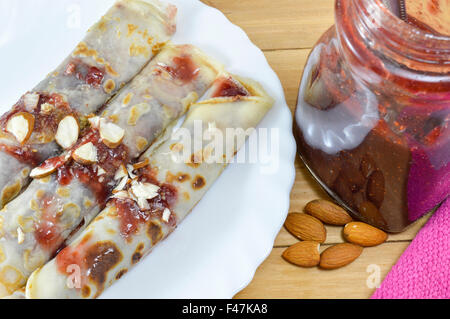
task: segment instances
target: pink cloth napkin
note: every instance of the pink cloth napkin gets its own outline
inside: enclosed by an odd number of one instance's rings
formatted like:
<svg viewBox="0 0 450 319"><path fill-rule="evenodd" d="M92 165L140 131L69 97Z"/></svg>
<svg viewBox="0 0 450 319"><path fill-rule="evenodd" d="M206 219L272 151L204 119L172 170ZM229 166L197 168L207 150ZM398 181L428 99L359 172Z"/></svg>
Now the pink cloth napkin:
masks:
<svg viewBox="0 0 450 319"><path fill-rule="evenodd" d="M371 298L374 299L450 299L450 198L448 198L434 214L429 221L419 233L407 249L398 262L392 269L380 287Z"/></svg>

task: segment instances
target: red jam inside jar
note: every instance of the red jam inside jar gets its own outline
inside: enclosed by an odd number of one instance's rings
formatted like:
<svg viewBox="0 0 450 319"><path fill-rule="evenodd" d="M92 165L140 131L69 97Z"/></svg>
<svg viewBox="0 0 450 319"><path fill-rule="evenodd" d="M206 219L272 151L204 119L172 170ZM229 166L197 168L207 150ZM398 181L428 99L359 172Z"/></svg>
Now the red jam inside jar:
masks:
<svg viewBox="0 0 450 319"><path fill-rule="evenodd" d="M400 232L418 218L431 211L447 198L450 190L450 37L419 28L410 21L403 21L380 0L336 0L336 24L325 33L313 49L306 64L300 88L295 129L300 155L308 168L328 193L349 210L358 218L390 232Z"/></svg>

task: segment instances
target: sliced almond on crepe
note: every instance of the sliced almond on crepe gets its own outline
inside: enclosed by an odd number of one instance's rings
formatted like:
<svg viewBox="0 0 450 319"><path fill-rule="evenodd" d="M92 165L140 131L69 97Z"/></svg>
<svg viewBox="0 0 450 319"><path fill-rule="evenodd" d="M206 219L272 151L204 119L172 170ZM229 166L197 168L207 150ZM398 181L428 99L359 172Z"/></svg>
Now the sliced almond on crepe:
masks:
<svg viewBox="0 0 450 319"><path fill-rule="evenodd" d="M27 111L31 112L35 110L38 105L40 97L40 95L36 93L27 93L24 97L23 99L24 105Z"/></svg>
<svg viewBox="0 0 450 319"><path fill-rule="evenodd" d="M115 175L114 179L117 180L123 179L124 177L128 177L128 173L127 170L123 164L121 164L119 168L115 174Z"/></svg>
<svg viewBox="0 0 450 319"><path fill-rule="evenodd" d="M133 182L132 186L131 187L131 191L135 197L144 199L149 200L154 198L158 196L158 192L161 188L153 184L149 183Z"/></svg>
<svg viewBox="0 0 450 319"><path fill-rule="evenodd" d="M128 182L128 176L124 176L126 177L123 177L119 184L116 187L113 191L113 193L114 193L118 192L123 191L126 186Z"/></svg>
<svg viewBox="0 0 450 319"><path fill-rule="evenodd" d="M170 218L172 213L171 212L168 208L165 208L165 209L162 216L162 220L167 223L169 222Z"/></svg>
<svg viewBox="0 0 450 319"><path fill-rule="evenodd" d="M94 128L98 129L100 126L100 119L101 121L100 117L96 116L89 118L88 120L92 128Z"/></svg>
<svg viewBox="0 0 450 319"><path fill-rule="evenodd" d="M16 114L10 118L7 124L6 130L10 133L16 138L18 142L22 144L26 142L30 137L34 128L35 119L33 115L25 112L21 112Z"/></svg>
<svg viewBox="0 0 450 319"><path fill-rule="evenodd" d="M97 171L97 176L101 176L106 174L106 172L102 167L98 166Z"/></svg>
<svg viewBox="0 0 450 319"><path fill-rule="evenodd" d="M89 142L77 148L74 152L72 156L75 161L81 164L88 165L96 163L98 161L97 154L97 149L92 142Z"/></svg>
<svg viewBox="0 0 450 319"><path fill-rule="evenodd" d="M144 161L140 162L137 163L133 165L134 170L138 170L147 166L150 164L150 161L147 157Z"/></svg>
<svg viewBox="0 0 450 319"><path fill-rule="evenodd" d="M111 198L124 199L129 199L130 197L128 192L126 191L117 191L119 192L115 192L111 197Z"/></svg>
<svg viewBox="0 0 450 319"><path fill-rule="evenodd" d="M55 172L57 168L53 166L46 166L44 167L38 167L32 170L29 177L37 179L43 178L50 175L54 172Z"/></svg>
<svg viewBox="0 0 450 319"><path fill-rule="evenodd" d="M57 132L55 137L58 144L64 149L68 149L74 146L77 141L79 136L80 128L77 120L74 116L70 115L62 119L59 124Z"/></svg>
<svg viewBox="0 0 450 319"><path fill-rule="evenodd" d="M134 180L134 179L138 178L136 177L138 176L133 173L134 171L134 167L131 165L127 165L127 169L129 177Z"/></svg>
<svg viewBox="0 0 450 319"><path fill-rule="evenodd" d="M101 121L100 126L100 135L104 144L110 148L117 148L122 142L124 138L125 134L125 130L120 127L117 125L109 122L103 121Z"/></svg>
<svg viewBox="0 0 450 319"><path fill-rule="evenodd" d="M55 172L58 168L64 165L70 157L70 154L66 154L65 156L56 157L48 160L38 167L35 168L31 171L30 176L32 178L38 179L46 177L50 175Z"/></svg>

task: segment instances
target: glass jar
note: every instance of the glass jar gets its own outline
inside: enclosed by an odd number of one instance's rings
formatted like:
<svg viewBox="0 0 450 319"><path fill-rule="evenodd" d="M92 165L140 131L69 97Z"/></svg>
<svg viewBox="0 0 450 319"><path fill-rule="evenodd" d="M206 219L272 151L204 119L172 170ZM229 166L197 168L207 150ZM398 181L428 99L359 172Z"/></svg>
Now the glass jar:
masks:
<svg viewBox="0 0 450 319"><path fill-rule="evenodd" d="M328 193L360 219L390 232L399 232L414 221L439 205L450 194L450 37L430 33L405 22L395 15L379 0L336 0L336 24L324 34L311 52L303 74L296 114L296 134L300 155L307 167Z"/></svg>

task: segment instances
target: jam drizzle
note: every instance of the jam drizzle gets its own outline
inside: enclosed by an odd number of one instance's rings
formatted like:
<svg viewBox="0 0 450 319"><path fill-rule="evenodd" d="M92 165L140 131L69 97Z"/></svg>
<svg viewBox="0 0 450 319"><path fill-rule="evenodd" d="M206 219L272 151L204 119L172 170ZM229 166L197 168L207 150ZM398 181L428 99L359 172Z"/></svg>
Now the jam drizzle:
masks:
<svg viewBox="0 0 450 319"><path fill-rule="evenodd" d="M249 92L239 83L230 77L224 77L218 80L218 87L217 87L212 95L212 98L225 97L249 96Z"/></svg>
<svg viewBox="0 0 450 319"><path fill-rule="evenodd" d="M194 80L200 74L200 70L189 55L184 55L173 58L173 66L161 64L158 65L159 67L170 74L173 78L181 81L184 83L188 83Z"/></svg>
<svg viewBox="0 0 450 319"><path fill-rule="evenodd" d="M139 182L152 184L160 187L158 192L158 196L148 201L150 209L146 210L141 209L133 199L114 199L120 221L120 234L126 239L137 232L140 224L145 224L150 220L156 218L161 219L165 209L171 209L176 203L178 196L177 190L173 185L166 183L160 183L156 178L155 170L148 167L140 170L139 175ZM172 214L168 223L170 227L175 227L176 223L176 219L174 214Z"/></svg>
<svg viewBox="0 0 450 319"><path fill-rule="evenodd" d="M75 76L78 80L83 81L87 84L95 88L100 87L104 79L105 75L105 71L93 66L89 66L89 65L77 59L72 61L67 65L64 75L70 75Z"/></svg>

